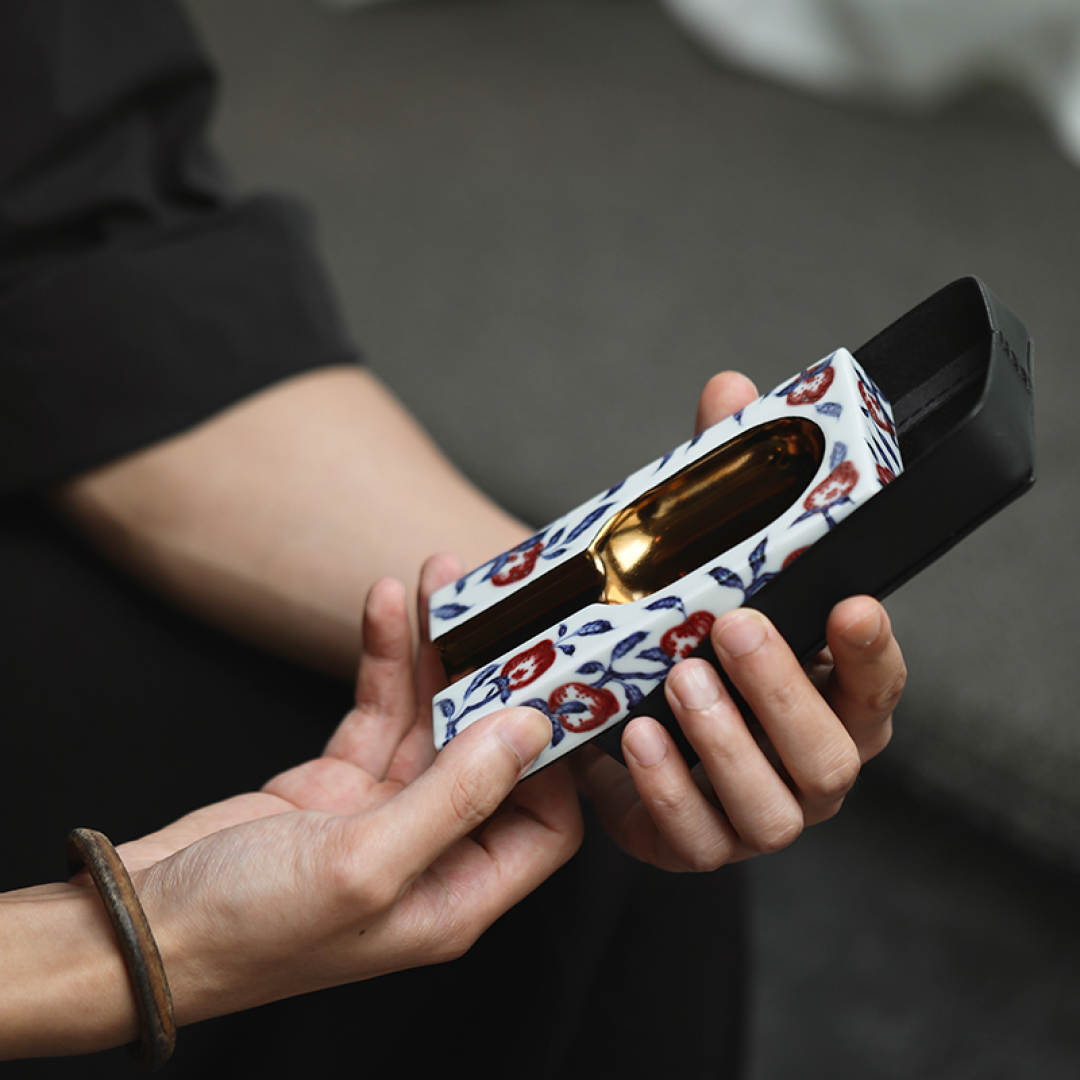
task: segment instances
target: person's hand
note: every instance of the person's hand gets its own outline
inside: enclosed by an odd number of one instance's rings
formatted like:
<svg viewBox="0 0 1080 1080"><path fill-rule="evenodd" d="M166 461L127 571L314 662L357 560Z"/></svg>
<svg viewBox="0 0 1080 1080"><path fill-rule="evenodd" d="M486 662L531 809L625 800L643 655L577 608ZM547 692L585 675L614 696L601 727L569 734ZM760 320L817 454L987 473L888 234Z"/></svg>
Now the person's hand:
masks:
<svg viewBox="0 0 1080 1080"><path fill-rule="evenodd" d="M323 756L279 774L261 789L196 811L158 832L120 847L161 948L181 1024L302 992L457 957L496 919L569 859L581 840L578 797L565 770L549 770L518 786L520 774L550 740L550 722L532 709L506 709L469 727L435 759L430 724L430 699L442 676L430 645L422 643L414 674L405 594L398 582L383 580L372 589L365 611L364 649L358 673L356 704L329 741ZM428 561L422 572L420 626L426 625L426 597L462 572L454 560L441 555Z"/></svg>
<svg viewBox="0 0 1080 1080"><path fill-rule="evenodd" d="M584 747L570 760L580 788L593 802L610 835L631 855L669 870L710 870L747 856L779 850L794 841L804 827L835 815L865 762L887 746L893 716L907 673L886 612L876 600L866 596L847 599L834 608L827 623L827 650L805 671L767 618L747 608L728 613L714 622L710 636L721 664L758 719L768 742L763 748L754 737L711 665L701 659L682 660L667 677L664 693L682 729L702 760L691 771L665 729L654 719L641 715L625 726L622 742L626 769L593 747ZM740 374L729 372L714 376L701 395L697 416L698 432L736 411L759 396L752 382Z"/></svg>

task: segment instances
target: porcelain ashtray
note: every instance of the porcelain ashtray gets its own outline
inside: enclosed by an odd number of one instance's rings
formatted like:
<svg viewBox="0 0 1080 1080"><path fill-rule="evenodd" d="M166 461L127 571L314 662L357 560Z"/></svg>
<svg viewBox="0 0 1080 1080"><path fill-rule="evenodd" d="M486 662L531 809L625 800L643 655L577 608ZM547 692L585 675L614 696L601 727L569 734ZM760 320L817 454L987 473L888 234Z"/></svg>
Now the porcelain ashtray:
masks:
<svg viewBox="0 0 1080 1080"><path fill-rule="evenodd" d="M901 472L900 448L890 405L850 352L841 348L786 383L574 509L511 550L498 555L435 594L430 604L430 632L452 683L433 700L435 743L440 747L474 720L505 706L526 705L542 710L552 723L551 742L530 769L532 773L617 724L705 638L715 617L740 605Z"/></svg>

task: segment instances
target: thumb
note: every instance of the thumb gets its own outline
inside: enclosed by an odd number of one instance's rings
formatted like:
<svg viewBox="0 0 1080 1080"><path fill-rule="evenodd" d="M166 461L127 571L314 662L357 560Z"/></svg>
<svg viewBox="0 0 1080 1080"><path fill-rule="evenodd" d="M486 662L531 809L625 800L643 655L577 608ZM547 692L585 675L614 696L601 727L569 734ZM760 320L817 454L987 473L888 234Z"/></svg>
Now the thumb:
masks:
<svg viewBox="0 0 1080 1080"><path fill-rule="evenodd" d="M452 740L424 773L374 813L383 817L390 834L395 836L399 866L410 878L424 871L440 854L491 816L551 739L551 722L538 711L529 708L504 709L471 725Z"/></svg>

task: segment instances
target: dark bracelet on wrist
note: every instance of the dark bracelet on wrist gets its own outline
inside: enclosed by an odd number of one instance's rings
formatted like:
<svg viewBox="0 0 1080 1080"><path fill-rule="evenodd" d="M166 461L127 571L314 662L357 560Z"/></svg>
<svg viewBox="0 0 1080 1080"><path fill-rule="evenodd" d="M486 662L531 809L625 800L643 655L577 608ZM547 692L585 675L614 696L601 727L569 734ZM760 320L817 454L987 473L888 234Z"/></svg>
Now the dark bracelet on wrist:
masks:
<svg viewBox="0 0 1080 1080"><path fill-rule="evenodd" d="M175 1047L176 1030L172 999L161 956L129 875L114 846L102 832L78 827L67 838L70 873L75 873L85 865L99 893L120 946L135 998L139 1022L140 1045L132 1048L152 1070L168 1061Z"/></svg>

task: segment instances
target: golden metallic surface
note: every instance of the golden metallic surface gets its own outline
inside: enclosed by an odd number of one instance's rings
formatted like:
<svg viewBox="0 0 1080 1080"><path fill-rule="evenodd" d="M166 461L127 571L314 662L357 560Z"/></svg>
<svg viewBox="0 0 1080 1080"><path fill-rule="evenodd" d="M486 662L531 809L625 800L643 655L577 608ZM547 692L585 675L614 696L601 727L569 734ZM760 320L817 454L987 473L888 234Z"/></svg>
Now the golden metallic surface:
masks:
<svg viewBox="0 0 1080 1080"><path fill-rule="evenodd" d="M508 651L590 603L624 603L648 597L755 534L786 511L806 489L821 464L825 439L814 421L785 416L743 432L639 496L605 521L586 550L542 573L503 600L435 639L450 679L455 680Z"/></svg>
<svg viewBox="0 0 1080 1080"><path fill-rule="evenodd" d="M825 439L813 421L784 417L746 431L654 487L608 520L588 548L604 582L599 601L607 603L623 603L645 598L751 536L788 509L807 486L820 465Z"/></svg>

